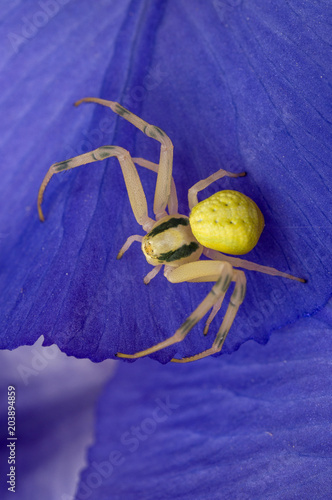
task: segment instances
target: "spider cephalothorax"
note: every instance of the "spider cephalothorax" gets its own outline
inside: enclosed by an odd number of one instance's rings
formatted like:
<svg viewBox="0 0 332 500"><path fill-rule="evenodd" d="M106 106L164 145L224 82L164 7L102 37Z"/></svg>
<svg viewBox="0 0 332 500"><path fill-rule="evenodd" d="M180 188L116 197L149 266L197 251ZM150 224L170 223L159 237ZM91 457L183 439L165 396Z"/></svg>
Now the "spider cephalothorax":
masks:
<svg viewBox="0 0 332 500"><path fill-rule="evenodd" d="M172 266L176 266L190 262L197 261L202 254L203 248L196 239L193 234L190 225L188 217L181 215L169 215L158 221L153 227L150 232L143 237L142 244L142 250L149 264L156 266L162 264Z"/></svg>
<svg viewBox="0 0 332 500"><path fill-rule="evenodd" d="M206 335L211 322L219 310L231 282L235 284L224 318L211 348L205 351L190 357L171 360L177 362L194 361L220 351L238 310L244 298L246 289L246 280L244 272L233 266L288 278L303 282L306 281L268 267L220 253L224 252L234 255L241 255L248 252L256 245L264 226L264 217L254 201L243 194L232 190L220 191L198 204L197 193L224 176L239 177L246 173L232 173L221 169L189 188L188 197L190 213L189 217L178 213L178 204L175 185L172 177L173 147L171 140L160 128L152 126L117 103L96 98L85 98L75 103L94 102L109 107L116 113L130 122L149 137L153 138L161 143L159 165L141 158L132 158L128 151L118 146L103 146L93 151L62 162L53 164L47 173L40 187L38 197L38 209L40 220L44 220L41 206L45 189L53 174L82 165L114 156L118 159L122 170L134 216L147 235L130 235L118 254L118 260L135 240L140 242L143 253L153 268L143 280L147 284L164 267L164 275L171 283L210 281L214 283L210 292L171 337L142 351L131 354L117 353L118 358L139 358L181 341L201 318L211 309L203 331ZM147 202L135 163L157 173L157 180L153 207L155 221L148 216ZM199 260L202 254L213 260Z"/></svg>

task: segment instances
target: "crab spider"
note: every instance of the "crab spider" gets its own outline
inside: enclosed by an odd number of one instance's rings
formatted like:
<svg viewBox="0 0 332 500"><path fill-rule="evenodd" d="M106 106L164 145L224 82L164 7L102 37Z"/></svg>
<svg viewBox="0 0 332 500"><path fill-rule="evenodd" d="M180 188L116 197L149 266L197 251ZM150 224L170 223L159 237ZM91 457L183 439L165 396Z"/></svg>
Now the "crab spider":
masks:
<svg viewBox="0 0 332 500"><path fill-rule="evenodd" d="M85 98L75 102L76 107L83 102L94 102L107 107L124 118L148 136L161 143L159 165L141 158L132 158L128 151L118 146L103 146L93 151L62 162L53 164L49 169L40 187L38 195L38 211L40 220L45 221L41 206L45 189L54 174L82 165L110 157L116 157L120 163L134 216L147 235L130 235L116 257L121 258L133 242L140 242L143 253L153 268L144 278L146 285L164 267L164 275L170 283L191 282L214 282L210 292L171 337L151 347L133 354L117 353L118 358L138 358L147 355L183 340L196 323L212 309L205 324L204 335L208 330L210 324L219 310L232 281L235 285L225 315L211 348L193 356L179 359L173 357L172 362L186 362L200 359L220 351L245 295L246 287L246 280L244 272L236 267L305 282L304 280L274 269L221 253L240 255L246 253L254 247L258 240L264 226L264 219L258 207L251 199L236 191L227 190L216 193L209 198L198 204L197 193L224 176L239 177L246 173L232 173L221 169L193 186L189 189L188 196L190 213L189 217L178 213L178 204L175 185L172 177L173 145L169 137L159 128L149 124L117 103L97 98ZM148 216L147 202L135 163L157 173L157 179L153 207L155 221ZM212 260L198 260L202 254Z"/></svg>

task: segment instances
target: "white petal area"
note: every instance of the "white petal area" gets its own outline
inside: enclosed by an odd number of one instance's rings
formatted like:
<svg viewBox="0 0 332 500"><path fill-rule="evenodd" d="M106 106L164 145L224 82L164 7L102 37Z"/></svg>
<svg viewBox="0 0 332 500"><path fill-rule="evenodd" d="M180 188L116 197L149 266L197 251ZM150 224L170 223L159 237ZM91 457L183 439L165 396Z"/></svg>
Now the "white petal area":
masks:
<svg viewBox="0 0 332 500"><path fill-rule="evenodd" d="M42 335L34 345L21 347L11 351L1 351L0 355L2 399L0 404L2 420L7 421L7 386L14 386L16 394L16 500L35 498L51 500L68 500L74 495L80 471L86 464L86 448L92 444L94 439L95 405L105 381L111 377L116 365L116 361L108 360L98 364L85 359L77 359L63 354L55 345L44 347ZM9 472L8 457L8 450L2 446L0 454L1 460L2 477ZM0 494L1 498L12 498L12 493L5 491L2 483Z"/></svg>

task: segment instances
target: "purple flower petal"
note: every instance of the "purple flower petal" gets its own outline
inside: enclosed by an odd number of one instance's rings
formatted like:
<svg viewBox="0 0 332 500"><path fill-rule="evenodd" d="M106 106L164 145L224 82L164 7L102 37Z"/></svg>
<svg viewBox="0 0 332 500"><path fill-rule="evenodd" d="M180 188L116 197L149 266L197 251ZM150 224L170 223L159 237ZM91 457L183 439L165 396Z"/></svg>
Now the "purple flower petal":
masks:
<svg viewBox="0 0 332 500"><path fill-rule="evenodd" d="M1 431L0 466L1 479L0 488L0 498L6 500L14 497L23 500L30 498L38 498L42 500L66 500L62 495L74 495L77 485L79 472L86 464L85 450L93 441L95 406L104 383L109 378L114 368L114 361L109 360L97 365L88 360L79 360L61 353L57 346L42 347L42 338L32 346L25 346L12 351L0 351L1 383L0 425ZM15 425L8 429L8 417L13 418L13 413L8 413L8 392L12 400L14 392ZM11 466L14 473L9 477Z"/></svg>

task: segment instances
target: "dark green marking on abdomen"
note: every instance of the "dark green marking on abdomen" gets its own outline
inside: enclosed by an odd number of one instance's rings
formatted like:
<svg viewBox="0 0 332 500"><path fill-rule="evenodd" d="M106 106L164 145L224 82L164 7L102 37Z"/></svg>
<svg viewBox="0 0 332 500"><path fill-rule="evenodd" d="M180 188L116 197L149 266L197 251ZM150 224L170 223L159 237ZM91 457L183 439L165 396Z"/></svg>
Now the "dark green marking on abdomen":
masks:
<svg viewBox="0 0 332 500"><path fill-rule="evenodd" d="M153 237L171 228L174 228L180 225L186 226L189 225L189 219L187 218L176 218L174 217L170 219L169 220L162 223L153 229L152 228L151 232L146 236Z"/></svg>
<svg viewBox="0 0 332 500"><path fill-rule="evenodd" d="M179 248L173 251L169 251L161 254L157 257L159 261L170 262L188 257L193 253L198 250L199 246L196 242L192 242L188 245L184 244Z"/></svg>

